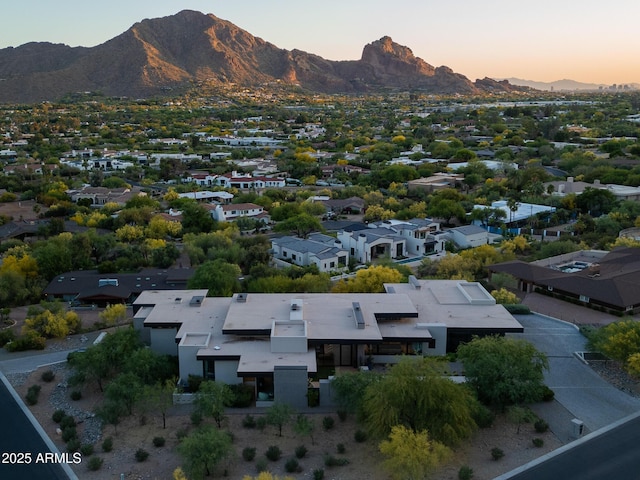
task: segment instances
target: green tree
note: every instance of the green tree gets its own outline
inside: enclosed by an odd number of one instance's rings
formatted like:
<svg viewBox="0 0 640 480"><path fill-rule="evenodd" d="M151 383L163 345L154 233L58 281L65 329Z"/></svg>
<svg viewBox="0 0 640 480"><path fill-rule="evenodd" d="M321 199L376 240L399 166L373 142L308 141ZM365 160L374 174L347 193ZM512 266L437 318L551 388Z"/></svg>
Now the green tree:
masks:
<svg viewBox="0 0 640 480"><path fill-rule="evenodd" d="M313 432L315 428L315 425L312 419L307 416L302 414L298 414L294 426L294 431L298 434L302 436L309 436L311 440L312 445L315 445L314 441Z"/></svg>
<svg viewBox="0 0 640 480"><path fill-rule="evenodd" d="M359 418L364 418L364 400L367 389L370 385L375 384L380 380L380 373L369 371L358 371L356 372L341 372L337 375L332 383L332 389L335 393L337 402L339 406L349 412L358 414Z"/></svg>
<svg viewBox="0 0 640 480"><path fill-rule="evenodd" d="M291 417L294 412L292 407L288 404L283 403L275 401L267 411L266 419L268 424L272 425L277 427L279 436L282 436L282 427L291 421Z"/></svg>
<svg viewBox="0 0 640 480"><path fill-rule="evenodd" d="M173 379L168 379L163 382L158 382L153 385L146 385L141 396L139 401L145 410L150 411L156 411L161 415L163 428L166 429L166 421L168 413L173 404L173 394L175 390L176 381Z"/></svg>
<svg viewBox="0 0 640 480"><path fill-rule="evenodd" d="M183 439L177 448L184 461L184 471L191 480L199 480L210 475L215 467L232 452L232 443L231 438L227 432L214 428L209 425L204 425Z"/></svg>
<svg viewBox="0 0 640 480"><path fill-rule="evenodd" d="M230 296L234 293L240 290L239 278L241 274L241 270L237 265L228 263L221 259L212 261L208 261L199 266L192 277L188 280L188 288L193 289L208 289L208 296Z"/></svg>
<svg viewBox="0 0 640 480"><path fill-rule="evenodd" d="M473 415L477 411L478 405L471 390L444 377L444 366L441 361L422 358L407 358L392 366L388 372L376 383L367 388L364 401L365 422L373 433L379 435L388 435L394 426L402 425L415 432L427 430L433 439L446 445L456 445L463 439L469 437L476 427Z"/></svg>
<svg viewBox="0 0 640 480"><path fill-rule="evenodd" d="M195 398L194 403L197 411L203 415L214 418L218 428L221 428L224 415L225 409L232 404L234 397L233 393L229 386L224 383L208 380L201 383Z"/></svg>
<svg viewBox="0 0 640 480"><path fill-rule="evenodd" d="M426 430L416 432L402 425L396 425L392 429L388 439L382 442L379 447L380 451L386 458L383 463L384 468L388 471L393 479L400 480L423 480L429 477L433 471L451 457L452 451L442 443L432 440Z"/></svg>
<svg viewBox="0 0 640 480"><path fill-rule="evenodd" d="M475 390L479 398L483 403L504 409L507 405L535 402L541 399L544 389L544 371L548 369L548 361L546 355L538 350L530 343L524 340L495 336L487 336L481 338L477 337L468 343L460 345L457 351L459 360L463 363L468 384Z"/></svg>
<svg viewBox="0 0 640 480"><path fill-rule="evenodd" d="M130 416L133 412L133 408L137 401L141 393L141 383L138 377L132 373L128 372L119 375L112 381L107 386L105 390L105 398L109 401L115 404L120 403Z"/></svg>
<svg viewBox="0 0 640 480"><path fill-rule="evenodd" d="M301 238L306 238L310 233L315 232L323 231L320 221L315 217L306 213L302 213L292 217L291 217L279 223L275 226L274 230L280 232L290 232Z"/></svg>

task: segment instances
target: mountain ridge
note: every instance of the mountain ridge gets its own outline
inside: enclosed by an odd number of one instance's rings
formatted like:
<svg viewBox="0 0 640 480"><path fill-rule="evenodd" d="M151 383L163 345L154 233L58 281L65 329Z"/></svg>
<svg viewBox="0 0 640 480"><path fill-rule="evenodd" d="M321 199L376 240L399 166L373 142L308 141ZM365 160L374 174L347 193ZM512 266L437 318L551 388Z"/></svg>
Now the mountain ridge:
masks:
<svg viewBox="0 0 640 480"><path fill-rule="evenodd" d="M436 94L471 94L518 91L524 88L486 78L474 82L445 66L435 67L414 55L410 48L395 43L388 35L365 46L360 60L333 61L296 49L289 51L278 47L212 14L205 14L191 10L184 10L174 15L137 22L125 32L95 47L71 47L61 44L31 42L18 47L0 48L0 102L30 102L59 99L65 95L81 91L95 91L110 96L147 97L166 94L168 90L187 88L198 82L227 83L250 86L272 82L280 82L323 93L356 93L391 88L413 89Z"/></svg>

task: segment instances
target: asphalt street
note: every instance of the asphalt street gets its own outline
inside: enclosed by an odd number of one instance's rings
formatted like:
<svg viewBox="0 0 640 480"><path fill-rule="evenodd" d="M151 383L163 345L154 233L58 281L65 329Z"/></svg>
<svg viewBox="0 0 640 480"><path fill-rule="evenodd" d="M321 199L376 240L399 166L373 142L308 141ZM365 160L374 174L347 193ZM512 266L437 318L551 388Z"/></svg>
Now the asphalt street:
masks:
<svg viewBox="0 0 640 480"><path fill-rule="evenodd" d="M46 442L20 406L15 400L5 384L6 379L3 375L0 384L0 405L2 405L2 425L0 439L0 479L15 480L27 479L32 480L67 480L76 478L67 466L66 470L58 460L44 457L44 453L51 452L59 453L51 441Z"/></svg>

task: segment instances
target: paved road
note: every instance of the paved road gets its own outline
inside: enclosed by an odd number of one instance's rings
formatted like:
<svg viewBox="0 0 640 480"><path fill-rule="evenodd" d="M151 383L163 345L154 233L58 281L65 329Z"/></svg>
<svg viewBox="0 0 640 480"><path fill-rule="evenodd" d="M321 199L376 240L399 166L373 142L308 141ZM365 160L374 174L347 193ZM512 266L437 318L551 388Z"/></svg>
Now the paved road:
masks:
<svg viewBox="0 0 640 480"><path fill-rule="evenodd" d="M36 463L39 454L43 454L47 452L58 452L50 441L47 443L33 425L23 410L17 403L5 384L6 380L3 376L0 385L0 398L2 425L0 439L0 478L10 480L30 479L37 480L44 479L61 480L78 479L68 468L63 468L61 464L52 462L44 463ZM14 458L7 454L12 453L31 453L31 463L27 464L13 463Z"/></svg>
<svg viewBox="0 0 640 480"><path fill-rule="evenodd" d="M577 480L600 480L604 479L621 480L635 480L640 479L640 471L638 467L638 458L640 458L640 414L636 414L633 418L623 420L604 431L600 431L559 449L527 465L499 477L494 480L537 480L548 479Z"/></svg>

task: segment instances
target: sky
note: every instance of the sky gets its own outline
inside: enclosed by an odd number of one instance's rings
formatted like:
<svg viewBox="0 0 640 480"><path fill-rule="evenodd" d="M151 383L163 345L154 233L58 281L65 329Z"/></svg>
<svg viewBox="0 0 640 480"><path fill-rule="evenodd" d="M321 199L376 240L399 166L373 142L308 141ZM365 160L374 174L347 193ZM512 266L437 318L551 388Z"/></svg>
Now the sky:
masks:
<svg viewBox="0 0 640 480"><path fill-rule="evenodd" d="M640 16L640 0L541 0L525 2L516 0L492 0L484 3L473 0L320 0L314 3L295 0L111 0L107 2L80 0L19 0L3 4L0 31L0 48L15 47L34 41L89 47L100 44L124 32L142 19L169 16L186 9L213 14L281 48L291 50L295 48L332 60L355 60L360 58L364 46L387 35L433 66L445 65L473 80L486 77L499 79L512 77L545 82L568 79L589 83L610 84L640 83L640 32L637 27Z"/></svg>

